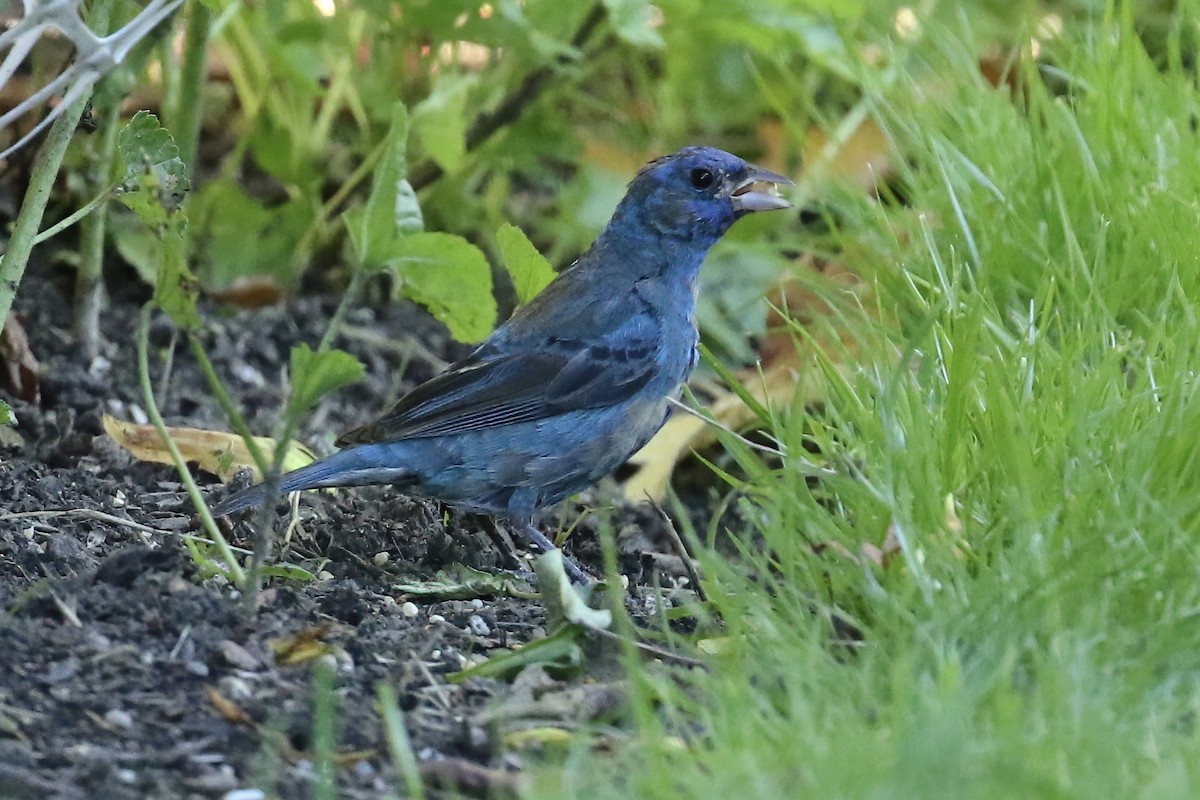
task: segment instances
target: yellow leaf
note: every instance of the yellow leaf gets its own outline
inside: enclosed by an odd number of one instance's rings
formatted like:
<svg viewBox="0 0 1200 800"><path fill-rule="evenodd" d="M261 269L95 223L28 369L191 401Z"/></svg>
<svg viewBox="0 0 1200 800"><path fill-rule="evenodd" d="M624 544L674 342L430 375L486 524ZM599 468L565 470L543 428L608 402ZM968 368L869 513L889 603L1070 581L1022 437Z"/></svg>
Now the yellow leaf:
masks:
<svg viewBox="0 0 1200 800"><path fill-rule="evenodd" d="M261 476L241 437L232 433L192 428L167 428L168 432L185 459L198 464L200 468L217 476L225 483L241 469L248 468L254 471L256 480L261 480ZM109 436L139 460L167 464L173 463L169 450L155 428L150 425L140 425L119 420L106 414L103 418L104 429ZM309 449L293 440L281 468L287 472L312 463L316 458ZM264 437L255 437L259 447L264 454L274 453L275 441Z"/></svg>

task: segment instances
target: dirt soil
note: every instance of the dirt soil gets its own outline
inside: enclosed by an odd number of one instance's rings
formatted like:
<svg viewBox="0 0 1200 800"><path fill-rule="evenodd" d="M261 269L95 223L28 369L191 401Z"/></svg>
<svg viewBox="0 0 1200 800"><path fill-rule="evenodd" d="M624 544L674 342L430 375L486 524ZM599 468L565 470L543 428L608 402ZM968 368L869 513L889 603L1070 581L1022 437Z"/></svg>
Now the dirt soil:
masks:
<svg viewBox="0 0 1200 800"><path fill-rule="evenodd" d="M378 488L303 496L296 518L280 517L272 562L303 565L317 580L272 579L251 611L241 594L222 579L199 576L179 535L199 530L174 468L137 462L102 433L101 414L143 422L133 336L145 290L132 277L122 283L103 318L107 342L100 360L84 364L70 332L70 274L42 267L25 276L16 307L42 369L40 402L31 403L0 392L17 412L19 439L0 446L0 798L201 798L277 796L311 797L317 772L313 759L314 663L335 663L339 797L381 798L401 783L390 758L375 704L377 683L394 686L423 775L455 796L506 796L539 750L517 745L513 731L619 720L624 691L610 659L589 659L583 676L557 681L535 666L509 683L480 677L453 684L447 676L496 652L544 636L545 617L539 600L499 596L436 601L407 596L396 584L426 580L457 563L491 571L522 566L491 522ZM353 310L338 344L365 362L368 378L326 400L306 421L300 437L319 450L464 352L420 309L401 303ZM304 296L257 312L206 308L205 346L257 434L270 434L284 399L283 368L292 345L318 342L338 298ZM673 561L660 515L652 509L621 505L612 486L602 487L547 519L578 523L565 551L598 572L597 528L602 518L618 528L621 570L631 580L626 604L636 620L647 621L673 579L658 568ZM153 372L167 424L228 429L186 347L160 319L151 330ZM277 647L317 642L327 655L290 666ZM249 525L234 530L234 544L249 548ZM210 497L229 491L201 473Z"/></svg>

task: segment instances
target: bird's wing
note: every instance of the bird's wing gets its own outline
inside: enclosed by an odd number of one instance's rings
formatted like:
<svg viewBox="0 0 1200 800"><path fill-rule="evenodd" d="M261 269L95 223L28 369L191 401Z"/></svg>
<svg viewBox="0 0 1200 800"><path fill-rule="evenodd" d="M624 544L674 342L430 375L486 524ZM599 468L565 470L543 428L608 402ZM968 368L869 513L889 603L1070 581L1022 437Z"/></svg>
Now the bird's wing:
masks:
<svg viewBox="0 0 1200 800"><path fill-rule="evenodd" d="M600 407L617 403L633 395L653 377L655 367L650 346L636 346L617 349L601 346L587 347L572 354L542 351L510 354L483 359L474 356L411 391L378 421L345 434L337 444L344 445L446 435L541 419L571 410Z"/></svg>

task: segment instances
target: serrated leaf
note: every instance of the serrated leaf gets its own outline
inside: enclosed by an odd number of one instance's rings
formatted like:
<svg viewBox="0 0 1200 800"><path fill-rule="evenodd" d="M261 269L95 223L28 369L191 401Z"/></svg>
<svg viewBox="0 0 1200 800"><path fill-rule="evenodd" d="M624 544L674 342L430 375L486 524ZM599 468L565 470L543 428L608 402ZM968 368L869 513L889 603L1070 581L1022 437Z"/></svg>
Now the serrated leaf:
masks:
<svg viewBox="0 0 1200 800"><path fill-rule="evenodd" d="M452 336L459 341L471 343L482 340L492 331L497 313L497 307L493 296L490 266L481 250L461 237L445 233L425 232L404 237L394 242L388 264L397 278L398 292L423 305L440 321L448 327Z"/></svg>
<svg viewBox="0 0 1200 800"><path fill-rule="evenodd" d="M453 172L461 164L466 152L466 107L469 91L474 81L473 76L454 76L443 78L431 94L413 110L413 131L430 157L447 172Z"/></svg>
<svg viewBox="0 0 1200 800"><path fill-rule="evenodd" d="M186 166L180 158L178 149L170 133L160 125L156 115L140 110L118 134L118 151L124 171L119 190L119 199L150 225L159 225L166 221L167 217L178 210L190 186Z"/></svg>
<svg viewBox="0 0 1200 800"><path fill-rule="evenodd" d="M361 379L364 373L363 365L353 356L341 350L314 351L304 343L291 350L290 365L292 388L288 403L287 414L295 420L313 408L322 396Z"/></svg>
<svg viewBox="0 0 1200 800"><path fill-rule="evenodd" d="M521 229L505 222L497 232L497 242L502 258L511 278L520 304L526 304L554 279L555 273L549 262L536 248Z"/></svg>
<svg viewBox="0 0 1200 800"><path fill-rule="evenodd" d="M606 8L609 22L619 38L632 45L640 47L662 48L665 43L656 26L661 15L648 0L602 0Z"/></svg>
<svg viewBox="0 0 1200 800"><path fill-rule="evenodd" d="M407 179L407 143L409 132L408 112L403 103L397 102L393 108L392 120L384 145L384 153L373 174L371 190L365 205L346 212L343 217L356 258L356 267L376 271L384 266L386 254L395 240L401 236L422 231L423 219L415 192Z"/></svg>

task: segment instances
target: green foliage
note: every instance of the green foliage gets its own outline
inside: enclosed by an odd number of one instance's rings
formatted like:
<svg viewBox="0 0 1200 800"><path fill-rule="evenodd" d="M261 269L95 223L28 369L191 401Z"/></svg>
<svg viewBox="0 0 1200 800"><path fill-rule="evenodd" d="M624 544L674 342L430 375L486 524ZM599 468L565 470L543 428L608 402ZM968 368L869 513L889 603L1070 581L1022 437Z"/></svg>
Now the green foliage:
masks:
<svg viewBox="0 0 1200 800"><path fill-rule="evenodd" d="M497 306L491 290L491 269L484 254L479 248L459 237L442 233L417 233L397 239L388 254L388 265L397 278L397 293L424 305L436 318L447 326L452 336L462 342L476 342L486 337L495 325Z"/></svg>
<svg viewBox="0 0 1200 800"><path fill-rule="evenodd" d="M10 406L2 400L0 400L0 425L9 426L17 426L17 420L15 415Z"/></svg>
<svg viewBox="0 0 1200 800"><path fill-rule="evenodd" d="M402 103L394 103L392 121L383 143L383 154L373 173L370 193L365 204L347 211L343 216L352 250L356 269L374 271L386 267L391 248L403 236L420 231L423 227L420 207L407 177L407 146L409 123L407 110Z"/></svg>
<svg viewBox="0 0 1200 800"><path fill-rule="evenodd" d="M292 348L290 362L290 375L292 387L285 416L291 420L297 420L312 409L320 398L327 394L359 380L363 377L364 369L361 363L350 354L336 350L320 352L314 351L304 343Z"/></svg>
<svg viewBox="0 0 1200 800"><path fill-rule="evenodd" d="M520 304L526 304L544 288L555 277L555 273L549 262L540 253L521 229L507 223L500 226L496 235L497 243L503 261L510 276Z"/></svg>
<svg viewBox="0 0 1200 800"><path fill-rule="evenodd" d="M199 284L187 265L187 219L180 207L189 187L186 167L179 157L178 150L170 133L161 127L153 114L138 112L120 132L117 143L120 169L123 174L118 197L149 229L153 238L141 238L144 273L154 284L154 300L177 324L186 329L196 329L201 322L196 304L199 293Z"/></svg>
<svg viewBox="0 0 1200 800"><path fill-rule="evenodd" d="M1195 69L1157 65L1126 24L1082 26L1053 44L1052 59L1070 85L1069 97L1054 97L1033 64L1021 63L1022 91L997 90L978 79L968 37L926 21L922 46L907 54L898 84L872 83L881 121L901 143L906 208L847 198L830 239L850 253L877 292L846 353L801 364L822 386L820 407L761 410L789 455L778 464L743 446L734 452L744 484L740 518L757 520L753 534L732 542L716 526L707 533L720 552L700 547L710 603L724 627L707 672L667 676L633 663L631 715L638 722L614 764L579 750L534 796L591 798L717 796L753 788L754 795L925 798L952 792L958 797L1190 797L1195 794L1200 738L1192 721L1200 688L1200 629L1196 625L1200 481L1192 432L1200 418L1200 280L1193 232L1200 181L1200 134L1185 122L1198 112Z"/></svg>

